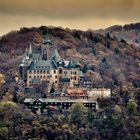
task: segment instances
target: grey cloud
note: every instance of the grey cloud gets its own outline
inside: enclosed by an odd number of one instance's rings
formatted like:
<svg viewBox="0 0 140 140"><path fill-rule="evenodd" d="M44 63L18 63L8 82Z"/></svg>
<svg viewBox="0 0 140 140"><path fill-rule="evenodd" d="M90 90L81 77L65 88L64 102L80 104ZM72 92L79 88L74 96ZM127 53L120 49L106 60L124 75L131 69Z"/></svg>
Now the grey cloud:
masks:
<svg viewBox="0 0 140 140"><path fill-rule="evenodd" d="M12 1L6 0L1 0L0 3L0 13L5 14L9 14L13 15L17 14L22 16L23 15L42 16L47 17L53 19L65 19L84 18L109 18L124 19L122 20L133 19L140 19L139 15L140 11L140 1L138 0L88 0L50 0L23 0L25 1L17 0L10 0Z"/></svg>

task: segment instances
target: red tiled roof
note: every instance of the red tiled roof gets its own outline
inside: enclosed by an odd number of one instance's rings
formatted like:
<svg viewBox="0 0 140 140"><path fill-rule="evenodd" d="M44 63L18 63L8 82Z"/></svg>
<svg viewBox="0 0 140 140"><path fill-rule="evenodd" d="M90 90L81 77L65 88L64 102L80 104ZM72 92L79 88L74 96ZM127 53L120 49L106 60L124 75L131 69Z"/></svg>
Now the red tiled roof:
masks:
<svg viewBox="0 0 140 140"><path fill-rule="evenodd" d="M85 96L87 95L85 91L80 89L67 89L66 91L68 95L72 96L72 95Z"/></svg>

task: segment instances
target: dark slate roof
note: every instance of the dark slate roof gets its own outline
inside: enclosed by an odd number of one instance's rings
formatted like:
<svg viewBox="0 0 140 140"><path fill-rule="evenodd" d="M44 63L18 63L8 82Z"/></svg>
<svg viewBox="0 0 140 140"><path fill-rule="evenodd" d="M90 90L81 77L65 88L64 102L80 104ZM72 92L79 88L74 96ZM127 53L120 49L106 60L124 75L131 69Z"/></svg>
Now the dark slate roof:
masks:
<svg viewBox="0 0 140 140"><path fill-rule="evenodd" d="M76 67L73 63L72 61L60 61L58 64L58 66L61 66L67 69L69 69L76 68Z"/></svg>
<svg viewBox="0 0 140 140"><path fill-rule="evenodd" d="M28 65L28 61L26 57L25 55L19 65L20 66L27 66Z"/></svg>
<svg viewBox="0 0 140 140"><path fill-rule="evenodd" d="M32 61L32 62L28 68L28 70L51 70L56 69L55 65L49 60L45 61L46 60L41 60L39 61Z"/></svg>
<svg viewBox="0 0 140 140"><path fill-rule="evenodd" d="M70 82L70 78L59 78L59 82Z"/></svg>
<svg viewBox="0 0 140 140"><path fill-rule="evenodd" d="M41 55L38 53L33 53L32 55L32 59L35 60L40 60L41 59Z"/></svg>
<svg viewBox="0 0 140 140"><path fill-rule="evenodd" d="M52 60L56 61L54 62L56 63L61 61L61 58L57 50L56 49L52 52L51 59Z"/></svg>
<svg viewBox="0 0 140 140"><path fill-rule="evenodd" d="M47 44L52 45L52 43L48 36L48 32L44 37L45 38L43 44Z"/></svg>
<svg viewBox="0 0 140 140"><path fill-rule="evenodd" d="M69 69L73 68L77 68L76 67L73 63L72 60L71 62L70 60L67 68Z"/></svg>

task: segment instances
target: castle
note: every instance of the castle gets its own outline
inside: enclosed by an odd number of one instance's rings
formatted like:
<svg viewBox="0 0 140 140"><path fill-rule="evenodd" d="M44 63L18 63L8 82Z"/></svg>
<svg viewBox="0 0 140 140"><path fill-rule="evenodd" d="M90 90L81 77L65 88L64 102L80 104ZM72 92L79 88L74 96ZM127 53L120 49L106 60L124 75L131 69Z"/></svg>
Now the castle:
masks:
<svg viewBox="0 0 140 140"><path fill-rule="evenodd" d="M27 84L27 86L30 86L36 84L40 84L44 81L45 81L49 84L47 85L53 85L57 87L73 87L79 83L79 79L80 67L79 63L76 63L72 61L62 59L59 54L56 48L54 50L53 43L49 40L48 35L46 35L44 41L41 46L40 52L33 52L32 45L30 44L28 51L26 50L25 54L22 60L19 65L19 72L20 76Z"/></svg>

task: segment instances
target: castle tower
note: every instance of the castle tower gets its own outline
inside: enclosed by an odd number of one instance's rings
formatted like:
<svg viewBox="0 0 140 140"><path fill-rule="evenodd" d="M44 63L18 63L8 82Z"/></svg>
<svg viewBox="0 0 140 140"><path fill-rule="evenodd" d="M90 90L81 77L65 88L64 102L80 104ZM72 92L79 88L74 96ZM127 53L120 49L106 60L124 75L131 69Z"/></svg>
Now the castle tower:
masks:
<svg viewBox="0 0 140 140"><path fill-rule="evenodd" d="M26 57L25 55L19 65L19 74L21 78L25 81L27 80L27 73L28 61Z"/></svg>
<svg viewBox="0 0 140 140"><path fill-rule="evenodd" d="M45 38L41 48L41 53L43 61L44 60L50 60L52 51L52 43L49 39L48 32L45 36Z"/></svg>

